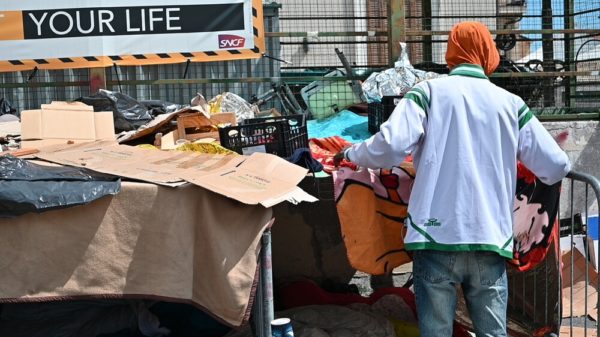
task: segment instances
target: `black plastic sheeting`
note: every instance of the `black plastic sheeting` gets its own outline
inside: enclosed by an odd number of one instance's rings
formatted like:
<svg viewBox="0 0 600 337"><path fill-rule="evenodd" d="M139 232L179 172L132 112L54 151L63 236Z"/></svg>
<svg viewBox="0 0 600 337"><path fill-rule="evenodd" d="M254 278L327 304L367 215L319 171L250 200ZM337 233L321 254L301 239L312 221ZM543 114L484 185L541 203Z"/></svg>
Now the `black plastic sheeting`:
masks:
<svg viewBox="0 0 600 337"><path fill-rule="evenodd" d="M51 210L86 204L107 195L115 195L120 191L121 181L119 177L95 172L84 168L44 166L32 163L22 159L11 156L0 156L0 218L13 217L31 212L38 213Z"/></svg>
<svg viewBox="0 0 600 337"><path fill-rule="evenodd" d="M94 111L113 111L115 130L117 132L136 130L136 129L152 120L155 116L179 110L183 106L176 104L157 100L143 101L139 101L125 94L106 90L100 90L95 94L90 96L77 98L77 100L86 104L94 107Z"/></svg>

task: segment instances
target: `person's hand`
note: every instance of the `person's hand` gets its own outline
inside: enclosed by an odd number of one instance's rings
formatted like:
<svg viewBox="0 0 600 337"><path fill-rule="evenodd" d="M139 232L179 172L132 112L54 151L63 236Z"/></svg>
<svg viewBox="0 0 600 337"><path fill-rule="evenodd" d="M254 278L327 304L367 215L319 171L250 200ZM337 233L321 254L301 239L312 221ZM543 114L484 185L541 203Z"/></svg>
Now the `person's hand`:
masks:
<svg viewBox="0 0 600 337"><path fill-rule="evenodd" d="M337 168L340 164L345 158L344 153L348 147L347 147L345 148L344 148L333 157L334 166Z"/></svg>

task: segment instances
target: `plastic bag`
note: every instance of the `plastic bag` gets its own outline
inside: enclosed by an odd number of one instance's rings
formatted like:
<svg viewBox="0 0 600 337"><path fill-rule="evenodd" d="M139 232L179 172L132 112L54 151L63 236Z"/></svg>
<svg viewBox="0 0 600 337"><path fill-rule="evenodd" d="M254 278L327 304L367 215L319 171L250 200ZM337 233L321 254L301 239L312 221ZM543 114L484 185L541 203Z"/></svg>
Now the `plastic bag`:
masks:
<svg viewBox="0 0 600 337"><path fill-rule="evenodd" d="M6 155L8 156L0 156L0 217L6 218L20 215L31 212L40 212L89 203L106 195L116 195L120 190L121 183L120 178L82 168L45 166L32 163L22 159Z"/></svg>
<svg viewBox="0 0 600 337"><path fill-rule="evenodd" d="M116 133L123 131L127 131L134 130L152 120L148 107L129 96L121 93L104 90L100 90L95 94L91 96L77 98L77 100L94 107L94 111L113 111L114 122Z"/></svg>
<svg viewBox="0 0 600 337"><path fill-rule="evenodd" d="M225 92L222 94L217 96L209 101L208 103L210 107L211 113L231 112L235 113L236 118L238 123L241 123L243 120L253 118L255 117L255 112L250 104L245 100L239 96L230 92Z"/></svg>
<svg viewBox="0 0 600 337"><path fill-rule="evenodd" d="M387 96L400 96L406 93L416 84L422 81L443 76L439 74L416 69L412 66L410 62L406 43L400 43L401 47L401 54L394 68L388 69L380 73L374 72L363 82L362 87L368 102L381 102L382 97Z"/></svg>
<svg viewBox="0 0 600 337"><path fill-rule="evenodd" d="M179 110L184 107L182 105L173 103L159 100L143 100L139 102L144 105L152 117L155 117L162 114L171 113Z"/></svg>

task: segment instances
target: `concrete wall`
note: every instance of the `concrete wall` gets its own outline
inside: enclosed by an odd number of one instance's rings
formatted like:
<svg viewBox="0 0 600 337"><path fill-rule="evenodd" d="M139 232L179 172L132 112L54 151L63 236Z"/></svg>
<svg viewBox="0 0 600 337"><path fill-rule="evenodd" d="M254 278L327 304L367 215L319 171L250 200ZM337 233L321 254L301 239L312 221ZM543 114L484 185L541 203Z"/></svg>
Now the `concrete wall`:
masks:
<svg viewBox="0 0 600 337"><path fill-rule="evenodd" d="M566 130L569 131L569 137L564 147L572 163L572 170L590 174L600 179L600 122L584 121L578 122L545 122L544 125L549 132L554 135ZM588 196L587 205L586 204L584 188L581 184L576 184L574 190L574 209L575 213L584 212L586 206L590 207L590 214L598 214L598 206L594 199L594 193L590 190ZM566 218L570 217L569 211L570 187L570 181L566 179L563 183L563 191L561 195L561 217Z"/></svg>

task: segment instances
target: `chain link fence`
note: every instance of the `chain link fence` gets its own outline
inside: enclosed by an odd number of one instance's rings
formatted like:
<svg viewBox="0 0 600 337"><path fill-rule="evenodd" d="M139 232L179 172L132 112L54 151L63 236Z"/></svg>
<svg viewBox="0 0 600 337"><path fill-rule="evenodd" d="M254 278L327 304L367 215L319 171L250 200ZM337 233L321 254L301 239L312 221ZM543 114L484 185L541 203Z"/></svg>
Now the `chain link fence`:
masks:
<svg viewBox="0 0 600 337"><path fill-rule="evenodd" d="M559 117L597 118L600 102L600 0L327 0L282 0L265 4L266 49L264 58L253 60L132 67L105 68L107 90L122 92L139 100L162 100L185 105L199 92L209 99L223 92L232 92L252 102L259 102L262 109L276 108L286 111L309 109L315 115L338 110L362 100L351 80L364 80L373 72L389 68L396 56L394 44L400 40L407 41L411 63L418 69L447 73L444 57L448 32L454 24L468 19L486 23L494 35L502 57L501 65L492 77L494 83L523 97L534 111L541 115L560 115ZM16 110L33 109L52 100L71 100L91 94L89 69L57 71L31 71L0 74L0 96L9 101ZM341 53L347 61L347 67L343 66Z"/></svg>
<svg viewBox="0 0 600 337"><path fill-rule="evenodd" d="M446 47L447 33L455 23L466 20L474 20L486 23L494 35L501 57L501 63L491 81L523 98L537 114L596 113L600 101L600 94L597 89L600 49L598 42L600 38L600 1L596 0L508 0L486 1L444 0L407 1L412 5L407 8L407 35L413 51L413 60L417 67L434 70L444 69L444 54Z"/></svg>

